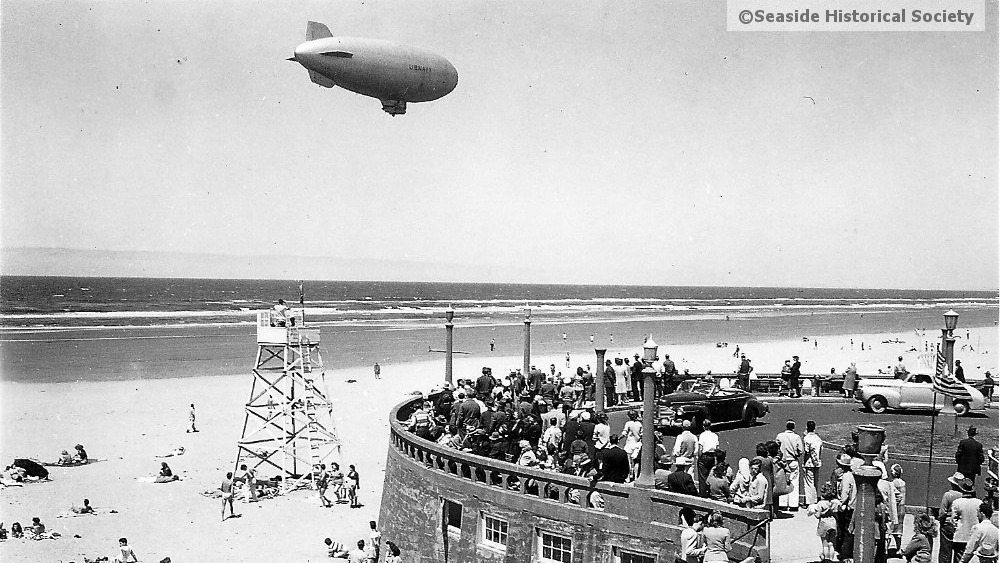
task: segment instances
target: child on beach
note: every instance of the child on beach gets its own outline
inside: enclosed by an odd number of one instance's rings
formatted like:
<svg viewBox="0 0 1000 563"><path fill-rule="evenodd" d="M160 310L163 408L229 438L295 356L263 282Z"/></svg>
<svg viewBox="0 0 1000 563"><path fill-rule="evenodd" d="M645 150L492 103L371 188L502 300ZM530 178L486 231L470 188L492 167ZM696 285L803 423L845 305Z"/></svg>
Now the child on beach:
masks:
<svg viewBox="0 0 1000 563"><path fill-rule="evenodd" d="M828 563L836 560L837 556L834 547L837 530L835 515L840 510L840 502L837 498L837 491L830 482L822 484L821 493L821 500L807 508L807 514L818 518L817 535L821 541L821 550L820 559L822 563Z"/></svg>

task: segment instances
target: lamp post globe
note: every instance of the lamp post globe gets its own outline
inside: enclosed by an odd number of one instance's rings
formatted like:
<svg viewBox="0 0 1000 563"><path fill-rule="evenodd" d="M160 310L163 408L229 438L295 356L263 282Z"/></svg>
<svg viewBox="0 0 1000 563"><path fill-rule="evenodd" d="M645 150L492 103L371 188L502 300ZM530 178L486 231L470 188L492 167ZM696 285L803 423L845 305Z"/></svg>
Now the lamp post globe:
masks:
<svg viewBox="0 0 1000 563"><path fill-rule="evenodd" d="M953 310L949 310L948 312L944 313L945 328L950 331L954 331L957 325L959 314Z"/></svg>

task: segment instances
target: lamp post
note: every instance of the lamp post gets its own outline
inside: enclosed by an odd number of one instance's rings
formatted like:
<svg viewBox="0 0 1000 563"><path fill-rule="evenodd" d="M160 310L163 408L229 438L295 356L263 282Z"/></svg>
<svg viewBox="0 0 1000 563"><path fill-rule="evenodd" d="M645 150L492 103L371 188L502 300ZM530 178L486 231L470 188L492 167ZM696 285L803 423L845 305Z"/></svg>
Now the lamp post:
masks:
<svg viewBox="0 0 1000 563"><path fill-rule="evenodd" d="M653 379L655 372L652 365L657 358L657 346L650 335L646 340L643 346L643 406L641 462L640 473L635 482L635 486L640 487L651 488L655 486L654 471L655 438L654 423L654 406Z"/></svg>
<svg viewBox="0 0 1000 563"><path fill-rule="evenodd" d="M857 486L857 492L855 504L855 527L854 560L858 563L871 563L874 559L879 536L876 518L876 496L877 484L881 476L881 470L871 464L879 453L885 438L885 428L873 425L862 425L857 428L859 437L858 450L864 461L863 465L852 470Z"/></svg>
<svg viewBox="0 0 1000 563"><path fill-rule="evenodd" d="M954 349L955 339L953 334L958 322L959 314L952 310L950 310L944 314L945 327L942 331L942 350L945 356L949 375L953 373L954 357Z"/></svg>
<svg viewBox="0 0 1000 563"><path fill-rule="evenodd" d="M445 322L446 334L446 346L445 369L445 378L450 387L453 382L453 333L454 325L453 321L455 310L450 306L445 312L446 324Z"/></svg>
<svg viewBox="0 0 1000 563"><path fill-rule="evenodd" d="M523 369L523 373L525 377L529 376L531 349L530 340L531 318L531 309L525 306L524 333Z"/></svg>
<svg viewBox="0 0 1000 563"><path fill-rule="evenodd" d="M596 358L596 364L597 368L594 373L595 395L595 404L597 413L603 413L605 409L605 398L604 379L605 359L606 349L599 349L595 348Z"/></svg>

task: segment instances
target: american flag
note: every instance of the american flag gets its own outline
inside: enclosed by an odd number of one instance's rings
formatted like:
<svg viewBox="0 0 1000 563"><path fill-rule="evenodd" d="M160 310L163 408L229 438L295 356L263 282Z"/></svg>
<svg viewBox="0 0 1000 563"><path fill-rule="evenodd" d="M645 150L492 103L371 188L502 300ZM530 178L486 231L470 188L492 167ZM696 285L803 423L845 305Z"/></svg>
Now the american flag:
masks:
<svg viewBox="0 0 1000 563"><path fill-rule="evenodd" d="M933 387L934 391L957 399L972 400L972 396L961 382L954 378L951 373L947 373L947 362L943 353L939 351L937 354L936 367L933 379Z"/></svg>

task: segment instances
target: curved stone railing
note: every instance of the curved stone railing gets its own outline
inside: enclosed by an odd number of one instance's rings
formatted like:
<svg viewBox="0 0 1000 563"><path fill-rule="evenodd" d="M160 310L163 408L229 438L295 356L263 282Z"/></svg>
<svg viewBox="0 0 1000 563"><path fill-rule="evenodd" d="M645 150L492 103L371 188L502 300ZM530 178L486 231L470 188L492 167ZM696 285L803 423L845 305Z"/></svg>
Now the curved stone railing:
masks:
<svg viewBox="0 0 1000 563"><path fill-rule="evenodd" d="M685 506L693 508L699 515L716 509L721 513L734 541L733 555L742 557L759 555L763 561L769 560L769 520L767 511L746 508L692 496L607 482L594 482L582 477L552 472L483 457L440 445L418 437L405 428L404 423L421 403L422 398L414 397L396 406L390 414L390 447L425 470L460 480L464 483L487 488L490 492L516 496L520 505L526 499L535 499L544 506L553 504L576 511L579 520L593 526L596 518L631 521L637 529L655 523L674 530L679 536L678 511ZM603 500L603 508L591 507L597 492Z"/></svg>

